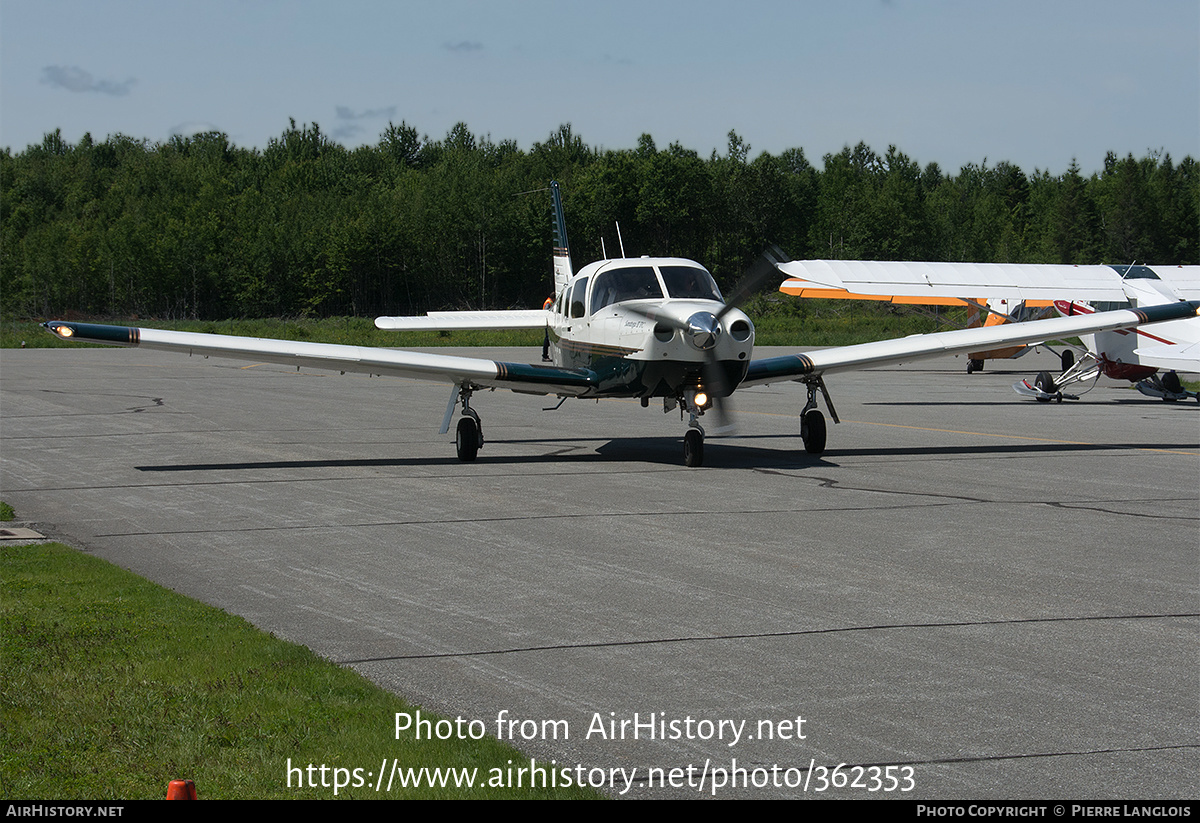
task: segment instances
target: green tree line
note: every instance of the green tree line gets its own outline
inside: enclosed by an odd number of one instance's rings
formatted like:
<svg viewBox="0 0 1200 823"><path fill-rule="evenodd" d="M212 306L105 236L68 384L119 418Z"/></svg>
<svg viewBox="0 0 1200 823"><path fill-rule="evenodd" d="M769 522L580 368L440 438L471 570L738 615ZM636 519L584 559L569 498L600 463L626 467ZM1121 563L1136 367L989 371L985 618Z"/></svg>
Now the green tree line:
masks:
<svg viewBox="0 0 1200 823"><path fill-rule="evenodd" d="M550 290L549 180L561 181L575 265L622 253L681 256L701 261L727 289L769 242L796 258L917 259L933 261L1200 264L1200 175L1191 156L1176 164L1165 154L1105 158L1103 171L1084 178L1075 162L1061 175L985 161L946 175L934 162L923 167L892 146L881 156L863 143L826 156L818 170L799 148L751 157L749 144L730 131L726 153L704 158L674 142L663 150L646 134L632 150L597 150L564 125L528 151L472 133L460 122L442 140L431 140L406 123L388 125L377 144L348 150L311 125L292 124L263 150L239 148L217 131L155 143L117 135L96 143L89 134L72 146L56 130L21 153L0 152L0 308L9 318L78 315L216 319L235 317L415 314L434 309L539 306Z"/></svg>

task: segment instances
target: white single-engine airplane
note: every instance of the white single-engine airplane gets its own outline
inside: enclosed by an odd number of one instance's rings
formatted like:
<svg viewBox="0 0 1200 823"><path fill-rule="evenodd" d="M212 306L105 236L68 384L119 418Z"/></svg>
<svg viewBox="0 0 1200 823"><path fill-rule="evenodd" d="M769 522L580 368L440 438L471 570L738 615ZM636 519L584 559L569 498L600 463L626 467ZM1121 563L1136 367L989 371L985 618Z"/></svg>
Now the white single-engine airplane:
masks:
<svg viewBox="0 0 1200 823"><path fill-rule="evenodd" d="M474 461L483 442L479 416L470 403L474 391L502 388L518 392L567 398L636 397L647 407L652 398L662 398L666 413L677 407L689 416L683 447L686 466L701 466L705 432L698 420L709 410L720 418L719 401L742 387L789 381L805 383L808 400L800 412L800 433L807 452L818 455L826 448L826 420L816 404L819 390L834 421L839 422L823 378L828 374L1013 343L1050 339L1196 316L1200 303L1182 302L1139 310L1123 310L1012 325L951 331L754 360L754 326L736 306L752 288L743 288L726 303L709 272L697 262L678 258L609 258L573 271L558 186L552 183L555 297L552 305L536 311L439 313L415 318L380 317L375 323L380 329L545 328L554 364L525 364L416 352L54 321L43 324L61 338L327 369L438 380L455 386L441 428L446 433L456 405L462 409L455 435L459 460ZM764 274L777 273L769 260Z"/></svg>
<svg viewBox="0 0 1200 823"><path fill-rule="evenodd" d="M1125 308L1142 308L1200 299L1200 266L991 264L813 260L782 263L778 269L789 277L779 290L804 297L852 296L906 303L952 304L964 294L990 294L1011 302L1050 304L1062 315L1069 316ZM1080 335L1086 351L1080 359L1064 359L1063 372L1057 378L1041 371L1032 384L1024 379L1013 386L1018 393L1045 402L1076 397L1062 393L1061 388L1102 374L1113 379L1134 381L1142 393L1168 401L1200 396L1183 388L1175 371L1200 373L1200 318L1165 322L1149 329L1120 329ZM1155 373L1160 369L1168 370L1160 377Z"/></svg>

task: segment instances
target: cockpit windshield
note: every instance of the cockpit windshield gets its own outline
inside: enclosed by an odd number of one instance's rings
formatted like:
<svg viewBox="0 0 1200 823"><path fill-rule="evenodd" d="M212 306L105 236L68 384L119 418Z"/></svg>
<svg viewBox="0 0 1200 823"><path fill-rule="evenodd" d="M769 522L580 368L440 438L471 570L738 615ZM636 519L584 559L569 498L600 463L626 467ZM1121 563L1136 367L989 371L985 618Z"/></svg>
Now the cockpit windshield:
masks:
<svg viewBox="0 0 1200 823"><path fill-rule="evenodd" d="M1124 279L1147 279L1160 280L1161 278L1151 269L1143 265L1129 265L1125 266L1113 265L1109 267L1113 269Z"/></svg>
<svg viewBox="0 0 1200 823"><path fill-rule="evenodd" d="M693 266L661 266L660 269L670 297L680 299L703 299L723 302L721 294L712 277L706 270Z"/></svg>
<svg viewBox="0 0 1200 823"><path fill-rule="evenodd" d="M653 268L649 266L629 266L605 270L595 276L592 297L592 309L593 313L611 304L629 300L663 297L662 290Z"/></svg>

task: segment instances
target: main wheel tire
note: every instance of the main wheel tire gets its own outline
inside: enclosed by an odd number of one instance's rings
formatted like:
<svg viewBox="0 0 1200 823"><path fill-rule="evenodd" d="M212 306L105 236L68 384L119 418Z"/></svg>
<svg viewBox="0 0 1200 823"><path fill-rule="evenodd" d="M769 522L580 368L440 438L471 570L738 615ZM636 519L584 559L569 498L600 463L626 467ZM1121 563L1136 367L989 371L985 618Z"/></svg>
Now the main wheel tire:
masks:
<svg viewBox="0 0 1200 823"><path fill-rule="evenodd" d="M806 452L810 454L819 455L825 450L826 442L826 423L823 415L818 409L811 409L803 415L801 435L805 445Z"/></svg>
<svg viewBox="0 0 1200 823"><path fill-rule="evenodd" d="M1052 395L1057 392L1057 387L1051 375L1046 370L1038 373L1035 379L1035 387L1043 392ZM1051 397L1037 397L1038 402L1049 402Z"/></svg>
<svg viewBox="0 0 1200 823"><path fill-rule="evenodd" d="M1065 372L1071 368L1075 363L1075 356L1072 350L1064 350L1060 356L1062 371Z"/></svg>
<svg viewBox="0 0 1200 823"><path fill-rule="evenodd" d="M1181 394L1183 391L1183 387L1177 373L1173 371L1169 371L1162 375L1161 382L1165 390L1174 394Z"/></svg>
<svg viewBox="0 0 1200 823"><path fill-rule="evenodd" d="M464 417L459 420L456 430L456 449L459 460L463 462L473 462L476 458L480 443L479 430L475 420L469 417Z"/></svg>
<svg viewBox="0 0 1200 823"><path fill-rule="evenodd" d="M690 429L685 433L684 444L684 449L685 465L689 467L697 467L702 466L704 458L704 437L698 430Z"/></svg>
<svg viewBox="0 0 1200 823"><path fill-rule="evenodd" d="M971 374L975 372L982 372L984 368L985 363L983 359L968 359L967 373Z"/></svg>

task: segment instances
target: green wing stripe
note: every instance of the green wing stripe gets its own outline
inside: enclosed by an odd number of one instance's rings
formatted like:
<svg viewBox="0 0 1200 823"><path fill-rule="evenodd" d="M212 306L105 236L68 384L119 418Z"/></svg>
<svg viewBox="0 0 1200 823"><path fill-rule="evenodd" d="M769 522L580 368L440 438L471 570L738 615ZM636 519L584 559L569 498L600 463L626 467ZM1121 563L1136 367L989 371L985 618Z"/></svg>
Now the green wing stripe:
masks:
<svg viewBox="0 0 1200 823"><path fill-rule="evenodd" d="M814 369L813 361L806 355L802 354L775 357L752 361L749 365L745 379L747 381L759 381L774 378L792 378L812 373Z"/></svg>
<svg viewBox="0 0 1200 823"><path fill-rule="evenodd" d="M503 381L571 387L586 389L596 387L598 382L594 373L584 370L574 370L528 364L493 361L497 369L497 378Z"/></svg>
<svg viewBox="0 0 1200 823"><path fill-rule="evenodd" d="M137 328L107 325L58 321L47 321L43 326L63 339L72 339L77 338L86 342L97 342L120 346L135 347L140 343L140 330Z"/></svg>

